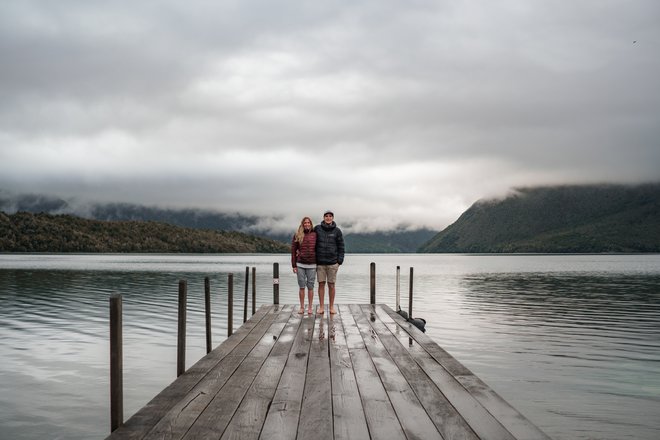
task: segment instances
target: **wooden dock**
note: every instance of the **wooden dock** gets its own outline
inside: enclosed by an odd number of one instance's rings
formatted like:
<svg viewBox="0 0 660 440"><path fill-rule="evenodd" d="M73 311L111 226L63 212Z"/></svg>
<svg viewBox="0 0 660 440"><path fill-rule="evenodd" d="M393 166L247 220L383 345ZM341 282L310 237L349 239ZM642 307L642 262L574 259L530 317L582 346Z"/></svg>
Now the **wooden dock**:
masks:
<svg viewBox="0 0 660 440"><path fill-rule="evenodd" d="M546 435L506 402L477 377L424 334L385 305L339 305L337 314L298 315L296 306L271 305L262 307L228 339L184 373L112 434L107 439L328 439L549 439Z"/></svg>

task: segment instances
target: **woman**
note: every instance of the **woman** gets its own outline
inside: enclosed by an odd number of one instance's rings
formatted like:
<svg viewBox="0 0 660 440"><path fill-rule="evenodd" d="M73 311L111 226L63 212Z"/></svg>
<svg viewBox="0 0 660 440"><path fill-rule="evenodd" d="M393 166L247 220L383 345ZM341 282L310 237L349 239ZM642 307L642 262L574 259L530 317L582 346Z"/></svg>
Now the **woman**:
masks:
<svg viewBox="0 0 660 440"><path fill-rule="evenodd" d="M316 260L315 249L317 236L310 217L304 217L292 239L291 252L291 261L294 273L296 273L299 287L300 308L298 314L304 314L304 306L305 286L308 290L308 314L312 315L312 306L314 294L314 285L316 277Z"/></svg>

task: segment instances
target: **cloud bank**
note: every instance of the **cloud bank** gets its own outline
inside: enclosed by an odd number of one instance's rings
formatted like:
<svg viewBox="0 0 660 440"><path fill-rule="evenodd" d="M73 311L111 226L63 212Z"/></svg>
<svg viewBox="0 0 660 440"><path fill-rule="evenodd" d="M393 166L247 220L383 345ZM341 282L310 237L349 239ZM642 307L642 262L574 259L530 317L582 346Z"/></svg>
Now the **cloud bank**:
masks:
<svg viewBox="0 0 660 440"><path fill-rule="evenodd" d="M402 224L442 229L479 198L500 195L517 186L602 182L629 183L660 180L660 57L660 2L581 0L562 5L549 1L419 1L404 3L390 1L330 2L207 1L142 3L5 1L0 8L0 188L14 192L44 193L101 202L123 202L172 207L195 207L276 217L294 226L304 214L319 218L324 208L334 209L337 219L367 230L392 228Z"/></svg>

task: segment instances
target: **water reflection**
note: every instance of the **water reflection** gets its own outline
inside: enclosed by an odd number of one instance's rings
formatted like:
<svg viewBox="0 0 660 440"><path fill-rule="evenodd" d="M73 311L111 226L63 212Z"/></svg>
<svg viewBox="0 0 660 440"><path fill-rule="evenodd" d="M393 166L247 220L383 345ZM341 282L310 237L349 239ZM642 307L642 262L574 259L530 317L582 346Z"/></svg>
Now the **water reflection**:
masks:
<svg viewBox="0 0 660 440"><path fill-rule="evenodd" d="M324 318L325 314L323 315L318 315L317 320L318 318L318 340L322 342L325 338L325 320Z"/></svg>

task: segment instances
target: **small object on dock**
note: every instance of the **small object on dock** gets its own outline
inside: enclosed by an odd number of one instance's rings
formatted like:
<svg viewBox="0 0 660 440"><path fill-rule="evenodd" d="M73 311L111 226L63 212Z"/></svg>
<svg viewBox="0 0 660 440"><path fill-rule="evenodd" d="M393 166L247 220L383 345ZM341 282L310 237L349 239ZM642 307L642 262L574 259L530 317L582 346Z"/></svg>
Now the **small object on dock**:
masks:
<svg viewBox="0 0 660 440"><path fill-rule="evenodd" d="M422 318L410 318L408 314L408 313L403 310L399 310L396 312L408 322L412 324L416 327L423 332L425 332L425 330L426 320Z"/></svg>
<svg viewBox="0 0 660 440"><path fill-rule="evenodd" d="M411 318L407 320L416 327L423 332L425 332L425 330L426 320L422 318Z"/></svg>

